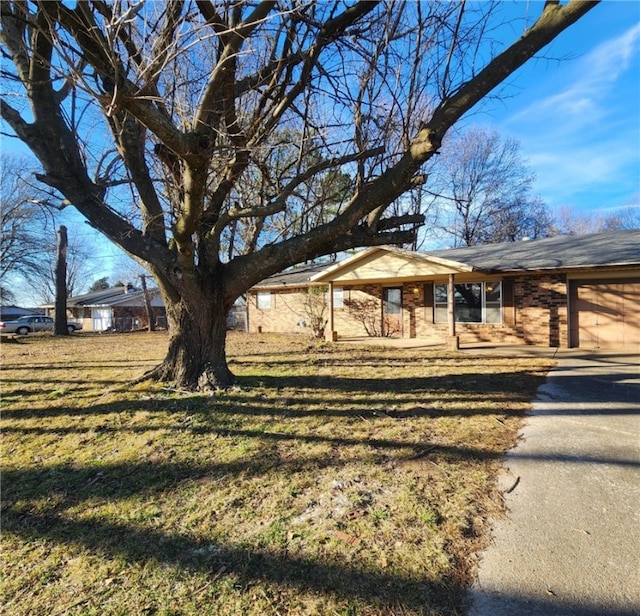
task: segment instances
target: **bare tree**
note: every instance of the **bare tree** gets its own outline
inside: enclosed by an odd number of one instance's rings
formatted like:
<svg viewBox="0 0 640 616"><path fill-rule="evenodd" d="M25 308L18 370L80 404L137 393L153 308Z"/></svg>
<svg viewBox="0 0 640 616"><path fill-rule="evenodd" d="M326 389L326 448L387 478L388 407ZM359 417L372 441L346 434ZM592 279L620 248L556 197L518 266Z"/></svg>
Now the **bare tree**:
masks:
<svg viewBox="0 0 640 616"><path fill-rule="evenodd" d="M0 238L0 283L3 289L3 298L15 302L15 294L11 292L11 286L22 285L26 290L21 295L36 303L52 302L55 297L56 281L55 270L57 243L55 226L60 206L59 199L56 204L49 202L46 195L27 178L34 162L24 157L3 153L1 163L2 234ZM86 283L93 270L91 259L92 249L72 232L67 251L67 294L72 297Z"/></svg>
<svg viewBox="0 0 640 616"><path fill-rule="evenodd" d="M556 233L571 235L577 235L626 229L640 228L640 205L611 210L605 213L582 212L570 207L564 207L559 209L554 218L554 222Z"/></svg>
<svg viewBox="0 0 640 616"><path fill-rule="evenodd" d="M317 3L209 1L150 3L133 1L30 2L6 0L1 7L2 51L14 70L5 69L1 114L5 123L35 153L44 168L38 179L76 208L93 225L152 273L162 294L171 330L166 360L148 376L177 382L184 387L228 386L234 379L225 359L226 314L236 298L260 280L291 265L354 247L412 243L422 216L390 209L425 179L420 169L440 148L447 130L518 68L598 3L579 0L545 2L538 20L501 53L487 59L484 52L497 43L486 39L495 3L333 1ZM331 169L350 177L347 196L319 217L316 188ZM312 216L313 225L281 225L281 218L296 219L296 208L302 217ZM238 251L232 239L241 227L250 240Z"/></svg>
<svg viewBox="0 0 640 616"><path fill-rule="evenodd" d="M380 302L373 298L352 298L343 300L347 308L351 317L362 325L366 333L370 337L380 337L385 335L385 328L381 327L380 316Z"/></svg>
<svg viewBox="0 0 640 616"><path fill-rule="evenodd" d="M31 299L38 303L49 303L53 301L56 295L56 274L55 270L57 245L52 229L47 228L46 233L41 237L38 251L39 257L39 268L31 273L28 278L20 276L29 282ZM95 272L94 247L81 236L75 234L73 227L69 234L67 253L66 293L68 297L79 294L83 288L86 288Z"/></svg>
<svg viewBox="0 0 640 616"><path fill-rule="evenodd" d="M2 227L0 238L0 283L3 301L16 301L16 294L11 290L17 276L31 279L39 274L46 268L42 258L42 246L43 228L46 222L45 211L33 200L38 191L32 189L23 178L24 170L29 168L28 163L24 157L13 156L3 153L0 159L1 192L0 190Z"/></svg>
<svg viewBox="0 0 640 616"><path fill-rule="evenodd" d="M451 239L452 246L467 246L519 240L525 237L533 239L547 236L553 232L552 220L543 202L531 192L534 178L521 157L519 143L512 139L504 139L496 132L481 128L473 128L443 143L442 155L436 159L430 171L431 180L429 187L430 194L439 212L438 218L442 235Z"/></svg>
<svg viewBox="0 0 640 616"><path fill-rule="evenodd" d="M146 283L146 276L143 274L139 276L142 290L145 309L147 320L148 325L147 326L149 332L155 331L155 317L151 301L151 299Z"/></svg>
<svg viewBox="0 0 640 616"><path fill-rule="evenodd" d="M311 330L312 337L319 339L324 338L327 322L326 313L328 309L327 294L330 289L324 285L319 287L309 287L303 301L303 311L308 321L304 324Z"/></svg>

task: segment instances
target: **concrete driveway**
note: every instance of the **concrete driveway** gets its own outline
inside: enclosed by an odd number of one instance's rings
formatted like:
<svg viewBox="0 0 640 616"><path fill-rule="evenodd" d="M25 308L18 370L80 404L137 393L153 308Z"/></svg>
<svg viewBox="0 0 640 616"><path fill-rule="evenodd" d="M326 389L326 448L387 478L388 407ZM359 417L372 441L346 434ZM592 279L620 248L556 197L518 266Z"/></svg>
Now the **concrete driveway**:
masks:
<svg viewBox="0 0 640 616"><path fill-rule="evenodd" d="M556 356L559 363L539 390L519 444L506 455L506 470L501 480L509 512L508 519L495 521L493 544L482 554L477 581L469 593L469 616L562 616L640 615L640 355L586 352L559 350Z"/></svg>

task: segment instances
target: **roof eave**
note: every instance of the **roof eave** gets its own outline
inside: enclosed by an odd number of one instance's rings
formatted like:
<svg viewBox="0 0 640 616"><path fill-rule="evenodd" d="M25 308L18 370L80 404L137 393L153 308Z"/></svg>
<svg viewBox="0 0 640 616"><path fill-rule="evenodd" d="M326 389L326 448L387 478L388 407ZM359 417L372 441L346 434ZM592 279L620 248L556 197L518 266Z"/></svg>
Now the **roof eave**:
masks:
<svg viewBox="0 0 640 616"><path fill-rule="evenodd" d="M300 281L293 283L282 283L264 284L264 280L262 283L255 285L251 287L250 291L258 291L279 289L283 289L304 288L314 286L321 286L325 283L319 282L315 282L310 279L305 281Z"/></svg>
<svg viewBox="0 0 640 616"><path fill-rule="evenodd" d="M335 279L335 274L351 266L355 263L378 251L384 251L396 254L406 258L412 258L419 259L427 263L434 263L450 269L453 274L459 273L482 272L484 271L472 265L439 257L433 257L429 255L417 252L403 250L396 247L373 247L359 253L311 277L310 280L317 283L328 283Z"/></svg>
<svg viewBox="0 0 640 616"><path fill-rule="evenodd" d="M618 262L616 263L577 265L567 265L540 267L524 268L494 268L485 270L485 273L498 274L529 274L554 272L559 273L569 273L578 271L601 270L610 270L623 268L626 269L636 269L640 268L640 262Z"/></svg>

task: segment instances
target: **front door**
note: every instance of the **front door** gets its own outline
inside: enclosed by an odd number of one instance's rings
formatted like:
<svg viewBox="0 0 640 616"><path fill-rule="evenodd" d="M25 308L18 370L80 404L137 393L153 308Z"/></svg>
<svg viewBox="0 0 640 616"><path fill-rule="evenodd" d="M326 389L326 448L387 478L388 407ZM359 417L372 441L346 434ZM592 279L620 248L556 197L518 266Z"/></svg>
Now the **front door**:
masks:
<svg viewBox="0 0 640 616"><path fill-rule="evenodd" d="M383 315L382 332L384 336L391 337L402 337L402 288L385 288L383 295Z"/></svg>

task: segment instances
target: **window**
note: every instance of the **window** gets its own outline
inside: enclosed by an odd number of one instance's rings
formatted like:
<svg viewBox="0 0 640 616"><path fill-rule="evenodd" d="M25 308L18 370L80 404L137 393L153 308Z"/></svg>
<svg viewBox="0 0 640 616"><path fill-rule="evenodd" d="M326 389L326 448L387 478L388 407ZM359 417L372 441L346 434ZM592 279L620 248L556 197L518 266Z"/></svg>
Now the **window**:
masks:
<svg viewBox="0 0 640 616"><path fill-rule="evenodd" d="M402 312L402 289L398 288L384 288L384 313L387 315L400 315Z"/></svg>
<svg viewBox="0 0 640 616"><path fill-rule="evenodd" d="M344 295L342 287L333 287L333 308L343 308L344 304Z"/></svg>
<svg viewBox="0 0 640 616"><path fill-rule="evenodd" d="M456 322L463 323L501 323L502 287L500 280L490 282L483 282L455 284L454 295ZM448 289L448 284L434 284L434 323L447 323Z"/></svg>
<svg viewBox="0 0 640 616"><path fill-rule="evenodd" d="M502 322L502 314L501 310L502 296L502 284L499 280L495 282L488 282L484 283L485 289L485 317L484 322L489 323L496 323L498 324Z"/></svg>
<svg viewBox="0 0 640 616"><path fill-rule="evenodd" d="M257 291L257 308L262 310L266 310L271 308L271 292L265 291Z"/></svg>
<svg viewBox="0 0 640 616"><path fill-rule="evenodd" d="M434 323L447 323L448 321L447 309L448 303L448 293L446 284L434 284L434 304L435 308L434 315Z"/></svg>

